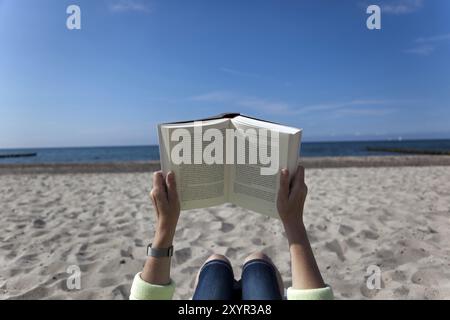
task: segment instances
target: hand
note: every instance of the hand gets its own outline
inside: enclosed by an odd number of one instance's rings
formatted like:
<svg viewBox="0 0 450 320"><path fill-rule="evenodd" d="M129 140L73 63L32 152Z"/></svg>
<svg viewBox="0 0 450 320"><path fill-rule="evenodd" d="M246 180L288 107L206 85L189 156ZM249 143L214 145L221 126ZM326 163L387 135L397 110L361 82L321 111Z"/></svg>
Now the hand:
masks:
<svg viewBox="0 0 450 320"><path fill-rule="evenodd" d="M163 172L159 171L153 174L153 186L150 194L156 213L157 222L156 231L152 245L153 248L169 248L172 244L180 212L180 205L176 187L175 177L173 172L169 172L164 180ZM141 276L143 280L149 283L159 285L166 285L170 283L170 257L158 257L149 256L145 264Z"/></svg>
<svg viewBox="0 0 450 320"><path fill-rule="evenodd" d="M307 187L304 181L304 168L299 165L293 179L289 184L289 173L287 169L282 169L280 176L280 185L277 203L278 212L283 223L289 245L291 255L292 285L293 289L304 289L323 288L325 285L316 262L303 222L303 214L304 204L307 194Z"/></svg>
<svg viewBox="0 0 450 320"><path fill-rule="evenodd" d="M299 165L295 175L290 184L289 179L289 173L287 169L282 169L280 176L280 185L277 202L277 206L280 217L285 227L303 227L303 214L304 204L307 194L307 187L304 181L304 168Z"/></svg>
<svg viewBox="0 0 450 320"><path fill-rule="evenodd" d="M173 172L169 172L164 180L163 172L159 171L153 174L153 187L150 194L156 213L157 222L155 238L153 244L154 247L171 247L180 213L180 204L176 187L175 176Z"/></svg>

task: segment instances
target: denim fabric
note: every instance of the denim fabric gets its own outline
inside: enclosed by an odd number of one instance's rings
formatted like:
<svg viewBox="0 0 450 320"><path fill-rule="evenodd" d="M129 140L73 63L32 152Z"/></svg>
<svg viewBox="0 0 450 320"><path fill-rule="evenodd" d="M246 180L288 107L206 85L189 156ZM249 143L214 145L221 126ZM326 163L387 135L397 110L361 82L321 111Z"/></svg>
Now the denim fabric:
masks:
<svg viewBox="0 0 450 320"><path fill-rule="evenodd" d="M206 263L201 269L197 286L192 300L280 300L282 297L279 288L275 269L273 265L266 261L261 259L254 259L246 263L243 267L242 276L239 282L235 280L232 268L230 264L222 260L212 260Z"/></svg>
<svg viewBox="0 0 450 320"><path fill-rule="evenodd" d="M202 268L200 272L198 281L193 298L193 300L234 300L238 294L235 289L236 283L231 265L223 260L210 260Z"/></svg>
<svg viewBox="0 0 450 320"><path fill-rule="evenodd" d="M280 291L275 268L272 264L264 260L256 259L247 262L243 267L241 279L242 295L242 300L281 300L282 296Z"/></svg>

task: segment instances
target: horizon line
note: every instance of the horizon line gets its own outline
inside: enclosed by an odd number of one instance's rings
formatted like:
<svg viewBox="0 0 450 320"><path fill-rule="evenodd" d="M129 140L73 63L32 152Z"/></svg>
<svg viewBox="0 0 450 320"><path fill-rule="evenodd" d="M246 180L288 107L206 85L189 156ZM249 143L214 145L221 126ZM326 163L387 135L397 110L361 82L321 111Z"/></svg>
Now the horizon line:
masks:
<svg viewBox="0 0 450 320"><path fill-rule="evenodd" d="M75 149L98 148L124 148L129 147L133 148L144 147L159 147L159 144L131 144L129 145L106 145L76 146L53 146L31 147L7 147L9 148L0 147L0 150L6 150L45 149ZM396 138L392 138L379 140L380 139L356 140L313 140L301 141L301 143L334 143L371 142L396 142L419 141L431 141L450 140L450 136L449 138L404 138L400 139Z"/></svg>

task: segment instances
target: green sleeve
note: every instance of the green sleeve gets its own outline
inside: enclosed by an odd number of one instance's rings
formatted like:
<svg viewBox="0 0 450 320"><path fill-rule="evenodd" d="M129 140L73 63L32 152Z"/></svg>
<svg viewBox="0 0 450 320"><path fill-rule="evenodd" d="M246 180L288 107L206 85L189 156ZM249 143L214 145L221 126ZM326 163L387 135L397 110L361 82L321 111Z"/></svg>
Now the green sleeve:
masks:
<svg viewBox="0 0 450 320"><path fill-rule="evenodd" d="M175 284L172 279L169 284L165 285L155 285L144 281L141 277L141 272L135 275L131 288L130 296L130 300L171 300L173 296L175 289Z"/></svg>
<svg viewBox="0 0 450 320"><path fill-rule="evenodd" d="M287 289L287 299L290 300L333 300L334 298L333 293L331 287L327 286L325 288L309 289L294 289L291 287Z"/></svg>

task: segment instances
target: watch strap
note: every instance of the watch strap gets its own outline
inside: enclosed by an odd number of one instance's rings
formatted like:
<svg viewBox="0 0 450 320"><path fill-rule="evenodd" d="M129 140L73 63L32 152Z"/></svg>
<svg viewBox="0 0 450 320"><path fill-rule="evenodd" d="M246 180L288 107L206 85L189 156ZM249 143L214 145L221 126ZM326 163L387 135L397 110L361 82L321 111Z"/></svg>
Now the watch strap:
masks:
<svg viewBox="0 0 450 320"><path fill-rule="evenodd" d="M168 248L152 248L152 243L150 243L147 247L147 254L148 256L157 257L171 257L173 254L173 246L171 246Z"/></svg>

